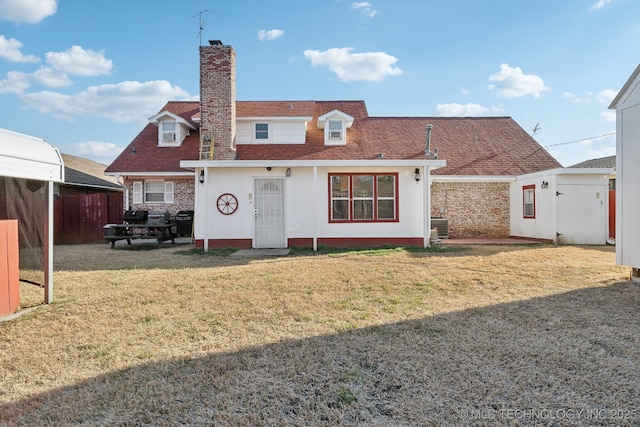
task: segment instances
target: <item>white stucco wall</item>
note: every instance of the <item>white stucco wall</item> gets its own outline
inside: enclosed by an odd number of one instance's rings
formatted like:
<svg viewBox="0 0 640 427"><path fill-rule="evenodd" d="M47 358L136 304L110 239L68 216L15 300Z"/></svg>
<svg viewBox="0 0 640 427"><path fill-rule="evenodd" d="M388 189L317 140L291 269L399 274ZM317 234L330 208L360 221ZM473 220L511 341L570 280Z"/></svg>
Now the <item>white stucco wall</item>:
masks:
<svg viewBox="0 0 640 427"><path fill-rule="evenodd" d="M210 239L252 239L254 235L254 224L253 183L255 178L284 177L285 187L285 217L287 238L404 238L412 238L424 236L425 228L425 176L419 182L415 181L415 167L371 167L367 168L341 167L318 167L314 176L314 167L291 167L290 177L286 177L286 167L274 167L270 172L263 167L247 168L208 168L204 184L196 183L196 192L195 239L203 239L205 235ZM398 185L399 221L384 223L330 223L328 217L329 202L328 179L328 172L335 173L398 173ZM224 193L232 193L238 200L238 209L233 215L222 215L216 207L217 198Z"/></svg>

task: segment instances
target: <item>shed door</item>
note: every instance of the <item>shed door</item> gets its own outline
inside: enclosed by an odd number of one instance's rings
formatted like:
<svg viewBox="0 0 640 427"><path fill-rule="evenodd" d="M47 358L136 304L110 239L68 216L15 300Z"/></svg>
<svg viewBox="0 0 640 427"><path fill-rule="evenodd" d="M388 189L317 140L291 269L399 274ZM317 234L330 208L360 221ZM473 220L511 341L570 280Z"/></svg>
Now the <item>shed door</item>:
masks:
<svg viewBox="0 0 640 427"><path fill-rule="evenodd" d="M606 202L607 195L602 186L564 184L558 186L558 229L558 243L566 244L602 245L606 243L606 225L607 221Z"/></svg>
<svg viewBox="0 0 640 427"><path fill-rule="evenodd" d="M253 246L255 248L286 248L287 246L285 231L284 198L284 178L256 178L254 181L254 204L255 232Z"/></svg>

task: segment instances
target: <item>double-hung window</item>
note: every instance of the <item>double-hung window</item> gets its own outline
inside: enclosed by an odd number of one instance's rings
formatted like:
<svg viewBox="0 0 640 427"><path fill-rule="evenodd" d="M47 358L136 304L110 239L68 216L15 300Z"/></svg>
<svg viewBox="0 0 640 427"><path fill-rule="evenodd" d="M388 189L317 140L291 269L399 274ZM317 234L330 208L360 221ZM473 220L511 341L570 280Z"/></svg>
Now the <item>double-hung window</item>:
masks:
<svg viewBox="0 0 640 427"><path fill-rule="evenodd" d="M397 178L397 174L329 174L330 190L330 207L329 218L330 222L377 222L398 221Z"/></svg>
<svg viewBox="0 0 640 427"><path fill-rule="evenodd" d="M329 140L339 140L339 141L343 140L343 121L341 120L329 120L328 122L329 132L328 130L329 136Z"/></svg>
<svg viewBox="0 0 640 427"><path fill-rule="evenodd" d="M261 123L255 123L255 132L254 136L256 141L267 141L270 139L269 134L269 123L259 122Z"/></svg>
<svg viewBox="0 0 640 427"><path fill-rule="evenodd" d="M523 218L535 218L535 185L528 185L523 187Z"/></svg>
<svg viewBox="0 0 640 427"><path fill-rule="evenodd" d="M176 140L176 122L172 121L162 121L161 124L162 129L161 130L162 133L161 136L162 141L168 142L172 142Z"/></svg>
<svg viewBox="0 0 640 427"><path fill-rule="evenodd" d="M170 181L154 180L148 180L143 182L139 181L133 183L133 204L150 203L174 203L174 183Z"/></svg>

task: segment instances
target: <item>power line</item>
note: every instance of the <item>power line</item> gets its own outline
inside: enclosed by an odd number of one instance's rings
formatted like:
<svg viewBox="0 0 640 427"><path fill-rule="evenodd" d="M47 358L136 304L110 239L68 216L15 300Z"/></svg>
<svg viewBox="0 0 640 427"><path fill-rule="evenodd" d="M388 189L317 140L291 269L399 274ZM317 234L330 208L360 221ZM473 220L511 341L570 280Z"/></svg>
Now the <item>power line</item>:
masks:
<svg viewBox="0 0 640 427"><path fill-rule="evenodd" d="M591 137L581 139L572 141L554 144L546 145L544 146L545 148L557 146L573 144L574 143L597 139L608 136L616 134L616 130L611 132Z"/></svg>

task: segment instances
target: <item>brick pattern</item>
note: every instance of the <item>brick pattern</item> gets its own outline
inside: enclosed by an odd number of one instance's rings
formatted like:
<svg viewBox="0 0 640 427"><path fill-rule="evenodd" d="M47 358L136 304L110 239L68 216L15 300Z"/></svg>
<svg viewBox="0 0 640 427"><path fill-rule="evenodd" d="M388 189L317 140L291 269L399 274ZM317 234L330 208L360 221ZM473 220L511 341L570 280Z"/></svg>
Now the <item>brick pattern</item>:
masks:
<svg viewBox="0 0 640 427"><path fill-rule="evenodd" d="M130 207L134 210L163 211L167 211L174 215L183 210L194 210L194 178L176 179L168 179L166 180L174 182L174 203L166 204L157 204L159 203L147 204L143 203L139 204L133 204L133 181L142 181L138 179L125 178L124 183L128 190L129 197L125 205L125 210Z"/></svg>
<svg viewBox="0 0 640 427"><path fill-rule="evenodd" d="M449 219L449 237L453 238L510 237L510 198L509 183L493 182L434 182L431 187L431 217L443 217ZM446 210L441 215L441 208Z"/></svg>
<svg viewBox="0 0 640 427"><path fill-rule="evenodd" d="M220 45L200 46L200 101L201 137L212 136L214 143L214 160L232 160L236 158L235 146L236 124L236 54L231 46Z"/></svg>

